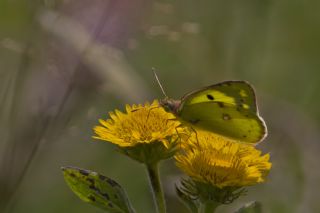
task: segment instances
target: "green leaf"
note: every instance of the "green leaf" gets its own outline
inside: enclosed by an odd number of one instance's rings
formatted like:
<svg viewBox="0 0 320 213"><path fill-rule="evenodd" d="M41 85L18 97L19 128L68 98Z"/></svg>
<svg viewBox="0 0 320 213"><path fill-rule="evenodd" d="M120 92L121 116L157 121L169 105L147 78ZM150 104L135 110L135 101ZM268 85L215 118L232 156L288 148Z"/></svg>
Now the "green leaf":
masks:
<svg viewBox="0 0 320 213"><path fill-rule="evenodd" d="M260 203L256 201L252 202L246 204L234 213L261 213L262 211L262 207L261 203Z"/></svg>
<svg viewBox="0 0 320 213"><path fill-rule="evenodd" d="M65 180L73 192L82 200L93 205L112 213L135 213L131 205L125 192L119 184L113 180L96 172L91 171L74 167L61 167L63 172Z"/></svg>
<svg viewBox="0 0 320 213"><path fill-rule="evenodd" d="M181 190L178 186L174 187L176 188L176 192L178 196L189 209L191 212L196 213L197 213L200 205L198 201L199 200L194 199L182 189Z"/></svg>

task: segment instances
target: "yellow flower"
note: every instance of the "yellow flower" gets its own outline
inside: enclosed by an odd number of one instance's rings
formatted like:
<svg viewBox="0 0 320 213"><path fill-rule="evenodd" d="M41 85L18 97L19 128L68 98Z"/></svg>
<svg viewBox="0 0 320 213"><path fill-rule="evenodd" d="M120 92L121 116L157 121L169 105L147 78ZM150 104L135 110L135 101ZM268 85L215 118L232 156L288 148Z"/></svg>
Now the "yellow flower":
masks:
<svg viewBox="0 0 320 213"><path fill-rule="evenodd" d="M189 144L184 146L183 152L180 153L175 156L177 166L187 174L193 181L209 184L220 189L227 187L240 188L244 186L253 185L259 183L264 182L267 175L272 165L269 161L269 154L261 155L261 152L253 146L231 140L225 137L209 132L197 130L197 135L194 134L189 140Z"/></svg>
<svg viewBox="0 0 320 213"><path fill-rule="evenodd" d="M152 104L147 103L144 105L140 105L126 106L126 114L117 110L109 113L111 118L106 120L99 119L100 125L93 128L96 135L94 138L110 142L119 146L124 153L137 160L143 162L147 160L150 161L150 158L154 158L153 160L170 157L176 149L177 142L179 138L177 133L177 129L182 129L178 126L182 125L175 118L173 114L166 112L159 104L156 99ZM153 155L157 152L156 156Z"/></svg>

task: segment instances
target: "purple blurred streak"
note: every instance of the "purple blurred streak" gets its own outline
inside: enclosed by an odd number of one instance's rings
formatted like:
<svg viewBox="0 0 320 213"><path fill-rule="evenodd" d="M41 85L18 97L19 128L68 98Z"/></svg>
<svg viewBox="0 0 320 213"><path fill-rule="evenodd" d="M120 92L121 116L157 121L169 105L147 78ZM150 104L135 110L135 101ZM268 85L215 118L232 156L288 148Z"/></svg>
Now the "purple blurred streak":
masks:
<svg viewBox="0 0 320 213"><path fill-rule="evenodd" d="M19 114L23 114L23 121L19 123L19 129L24 130L18 135L10 135L10 140L12 147L11 166L19 162L19 168L15 167L14 171L7 176L11 183L11 188L6 199L8 205L10 205L7 210L12 210L15 200L12 200L31 165L38 151L42 141L52 132L52 125L62 131L66 124L60 113L65 114L66 103L68 103L68 116L71 116L72 109L79 106L84 97L72 98L73 92L83 89L93 91L98 90L100 85L105 82L87 67L81 60L81 53L75 52L73 48L53 37L47 37L47 42L42 45L40 51L33 55L38 59L31 62L32 66L24 67L25 72L28 69L32 71L26 80L24 78L24 84L22 88L23 94L23 99L21 102L25 104L19 112ZM140 27L141 21L145 18L147 9L151 3L150 1L136 0L110 1L100 0L72 0L61 6L60 10L63 15L70 17L85 27L93 39L102 43L121 49L126 48L128 39L132 37ZM11 175L16 177L12 183ZM27 138L22 144L21 138ZM24 163L20 165L22 158Z"/></svg>
<svg viewBox="0 0 320 213"><path fill-rule="evenodd" d="M152 1L142 0L108 0L110 1L102 0L72 0L62 7L62 14L70 17L82 24L96 39L98 41L120 49L126 48L127 40L133 36L140 28L141 23L148 16L151 9ZM104 20L102 24L100 20Z"/></svg>
<svg viewBox="0 0 320 213"><path fill-rule="evenodd" d="M70 46L53 37L49 37L47 42L44 46L45 51L41 52L44 61L43 66L30 79L28 85L31 89L29 103L38 103L32 106L32 111L36 113L39 110L53 115L57 112L60 104L64 99L68 99L72 90L84 89L88 91L93 91L97 90L106 82L96 72L92 72L88 66L81 61L81 53L77 52ZM121 49L125 49L127 46L128 39L132 38L136 32L140 29L141 24L148 14L148 8L151 8L152 1L140 0L125 0L121 1L113 0L109 1L103 0L70 0L59 8L62 15L69 17L81 24L95 41Z"/></svg>
<svg viewBox="0 0 320 213"><path fill-rule="evenodd" d="M151 8L152 1L140 0L125 0L121 1L113 0L109 1L101 0L72 0L61 6L60 10L61 14L74 20L82 25L89 35L96 41L120 49L125 49L128 43L128 39L132 38L136 32L140 29L141 24L148 14L148 8ZM50 96L50 102L56 103L60 103L63 95L72 87L75 89L95 90L99 90L105 82L105 80L81 61L81 53L75 51L71 46L67 45L59 40L54 38L50 38L46 48L48 50L46 59L48 60L47 65L44 71L33 79L36 82L44 82L44 89L34 88L42 93L42 100L46 100ZM35 93L37 99L37 92Z"/></svg>

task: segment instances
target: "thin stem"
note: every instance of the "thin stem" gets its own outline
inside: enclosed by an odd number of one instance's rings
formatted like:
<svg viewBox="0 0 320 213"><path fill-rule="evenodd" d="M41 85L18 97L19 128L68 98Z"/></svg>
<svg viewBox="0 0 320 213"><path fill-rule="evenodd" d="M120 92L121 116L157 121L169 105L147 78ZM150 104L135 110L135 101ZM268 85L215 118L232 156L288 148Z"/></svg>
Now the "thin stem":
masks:
<svg viewBox="0 0 320 213"><path fill-rule="evenodd" d="M219 205L219 203L211 201L209 201L202 204L202 211L200 212L205 213L214 213L216 209Z"/></svg>
<svg viewBox="0 0 320 213"><path fill-rule="evenodd" d="M150 181L152 190L153 196L155 202L156 208L158 213L166 213L166 207L164 195L161 184L160 180L159 171L159 164L157 163L153 163L155 164L147 164L147 168Z"/></svg>

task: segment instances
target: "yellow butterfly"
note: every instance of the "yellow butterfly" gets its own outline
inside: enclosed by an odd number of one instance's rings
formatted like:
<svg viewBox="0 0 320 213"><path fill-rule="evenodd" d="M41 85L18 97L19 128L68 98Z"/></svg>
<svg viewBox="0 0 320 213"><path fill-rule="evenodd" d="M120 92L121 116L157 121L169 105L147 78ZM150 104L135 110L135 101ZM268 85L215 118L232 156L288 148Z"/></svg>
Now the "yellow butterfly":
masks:
<svg viewBox="0 0 320 213"><path fill-rule="evenodd" d="M267 134L267 129L264 120L259 116L254 89L247 81L226 81L216 84L215 84L187 94L180 99L182 100L175 100L167 97L160 101L160 105L167 111L172 113L180 120L184 123L186 122L196 127L222 135L240 141L254 144L263 140ZM157 77L156 78L163 92L163 89Z"/></svg>

